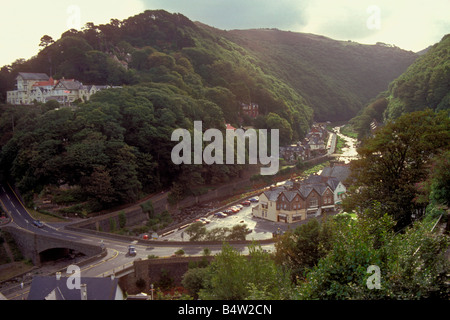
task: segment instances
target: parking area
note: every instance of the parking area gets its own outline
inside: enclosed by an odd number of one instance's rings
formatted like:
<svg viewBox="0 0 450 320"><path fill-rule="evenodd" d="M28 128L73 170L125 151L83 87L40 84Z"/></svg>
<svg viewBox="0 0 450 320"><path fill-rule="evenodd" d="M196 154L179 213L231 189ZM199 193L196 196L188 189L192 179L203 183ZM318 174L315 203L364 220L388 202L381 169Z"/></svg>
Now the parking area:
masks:
<svg viewBox="0 0 450 320"><path fill-rule="evenodd" d="M235 225L246 224L251 231L246 237L246 240L263 240L272 238L274 232L284 232L289 229L294 229L299 225L307 222L307 220L298 222L294 224L288 224L281 222L274 222L258 218L252 217L252 208L259 204L257 202L253 202L248 206L242 206L239 211L228 215L225 217L219 217L212 215L207 217L208 220L204 223L205 227L209 230L216 228L231 228ZM184 232L186 228L182 228L164 236L159 238L159 240L168 241L189 241L189 236Z"/></svg>

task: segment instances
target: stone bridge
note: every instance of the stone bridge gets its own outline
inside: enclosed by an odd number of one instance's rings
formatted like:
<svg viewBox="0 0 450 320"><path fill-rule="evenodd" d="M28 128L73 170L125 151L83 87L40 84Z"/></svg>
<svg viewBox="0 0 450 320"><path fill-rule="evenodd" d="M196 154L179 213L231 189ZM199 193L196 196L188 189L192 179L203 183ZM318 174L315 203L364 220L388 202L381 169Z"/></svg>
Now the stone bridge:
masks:
<svg viewBox="0 0 450 320"><path fill-rule="evenodd" d="M61 238L34 233L24 229L11 226L6 226L1 229L11 234L21 251L23 256L27 259L31 259L35 265L39 266L43 261L47 260L49 255L54 255L65 256L72 251L81 253L87 256L94 256L102 253L102 248L99 246L76 242Z"/></svg>

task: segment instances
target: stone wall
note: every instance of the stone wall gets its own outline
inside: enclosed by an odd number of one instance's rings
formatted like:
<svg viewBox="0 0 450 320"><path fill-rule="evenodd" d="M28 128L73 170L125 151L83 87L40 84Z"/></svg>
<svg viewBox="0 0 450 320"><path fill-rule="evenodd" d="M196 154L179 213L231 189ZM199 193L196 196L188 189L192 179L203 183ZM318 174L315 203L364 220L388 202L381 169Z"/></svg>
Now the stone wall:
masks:
<svg viewBox="0 0 450 320"><path fill-rule="evenodd" d="M208 257L178 257L162 259L135 260L133 266L134 272L132 272L119 278L119 286L128 294L136 294L142 292L150 292L150 285L154 284L156 289L156 284L160 281L164 271L173 281L173 286L180 286L184 274L188 271L190 262L199 262L206 258L209 262L213 260L213 255ZM145 285L144 289L138 288L136 284L138 280L145 280Z"/></svg>
<svg viewBox="0 0 450 320"><path fill-rule="evenodd" d="M119 216L123 211L126 218L126 222L125 227L134 226L148 220L148 214L143 212L141 206L134 206L127 208L111 213L91 218L89 220L83 221L76 223L71 226L90 230L99 231L110 232L114 224L118 230L119 228Z"/></svg>

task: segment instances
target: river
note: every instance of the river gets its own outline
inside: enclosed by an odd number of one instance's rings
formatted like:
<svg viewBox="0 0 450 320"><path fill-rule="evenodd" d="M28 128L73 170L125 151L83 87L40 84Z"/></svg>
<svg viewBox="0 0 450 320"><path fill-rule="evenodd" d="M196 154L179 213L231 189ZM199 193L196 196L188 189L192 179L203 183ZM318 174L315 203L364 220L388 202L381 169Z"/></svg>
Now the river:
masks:
<svg viewBox="0 0 450 320"><path fill-rule="evenodd" d="M334 132L341 138L345 141L346 145L343 149L342 147L342 152L343 153L339 154L338 160L345 161L343 162L348 163L352 160L357 159L358 155L356 149L357 140L355 139L342 134L340 131L342 127L343 126L333 127Z"/></svg>

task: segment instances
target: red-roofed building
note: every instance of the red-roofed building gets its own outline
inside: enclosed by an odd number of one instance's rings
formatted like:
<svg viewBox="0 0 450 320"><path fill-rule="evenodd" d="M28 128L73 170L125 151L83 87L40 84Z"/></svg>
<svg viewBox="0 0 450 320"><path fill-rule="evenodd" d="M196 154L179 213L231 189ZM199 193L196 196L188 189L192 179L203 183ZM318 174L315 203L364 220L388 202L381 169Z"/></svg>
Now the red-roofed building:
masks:
<svg viewBox="0 0 450 320"><path fill-rule="evenodd" d="M51 76L48 81L39 81L33 84L33 87L43 87L50 86L52 87L56 85L58 81L55 81Z"/></svg>
<svg viewBox="0 0 450 320"><path fill-rule="evenodd" d="M17 90L7 92L7 103L18 105L30 105L34 103L34 101L44 103L51 100L55 100L64 105L69 105L76 100L86 101L90 99L90 97L98 91L111 88L110 86L104 85L84 85L80 82L74 79L66 79L56 80L42 73L21 73L16 77L17 85Z"/></svg>

